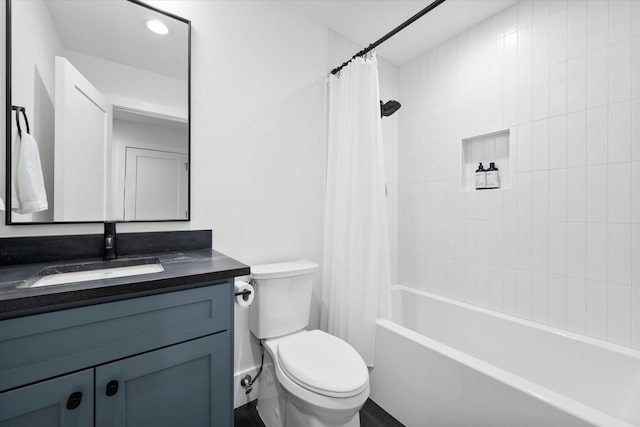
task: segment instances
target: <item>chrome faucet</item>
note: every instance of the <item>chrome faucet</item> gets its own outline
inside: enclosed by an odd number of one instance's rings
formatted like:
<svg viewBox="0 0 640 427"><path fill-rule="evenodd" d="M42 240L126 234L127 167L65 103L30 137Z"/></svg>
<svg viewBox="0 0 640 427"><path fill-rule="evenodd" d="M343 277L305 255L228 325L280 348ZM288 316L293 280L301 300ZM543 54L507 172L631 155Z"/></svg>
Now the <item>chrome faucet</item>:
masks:
<svg viewBox="0 0 640 427"><path fill-rule="evenodd" d="M104 253L103 260L109 260L117 258L116 249L116 222L104 222Z"/></svg>

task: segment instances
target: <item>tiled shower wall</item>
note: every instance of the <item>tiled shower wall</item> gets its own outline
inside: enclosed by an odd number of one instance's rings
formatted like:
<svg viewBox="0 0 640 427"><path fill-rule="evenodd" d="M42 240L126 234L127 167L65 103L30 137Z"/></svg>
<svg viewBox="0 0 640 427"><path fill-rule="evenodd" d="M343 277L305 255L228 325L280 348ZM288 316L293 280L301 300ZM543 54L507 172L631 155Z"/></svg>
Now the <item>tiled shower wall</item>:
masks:
<svg viewBox="0 0 640 427"><path fill-rule="evenodd" d="M640 1L606 0L581 1L537 0L520 2L400 67L400 101L402 105L399 133L399 283L552 326L640 349ZM507 129L510 133L510 190L462 191L460 183L461 139Z"/></svg>
<svg viewBox="0 0 640 427"><path fill-rule="evenodd" d="M398 279L397 257L398 249L398 229L397 225L398 211L398 114L393 115L382 119L383 142L387 188L387 198L389 225L389 232L391 263L391 273L392 283L397 283ZM332 69L346 61L354 54L362 49L363 47L328 29L327 38L327 67ZM379 91L381 99L385 101L392 99L398 100L399 86L398 82L399 74L399 67L378 56Z"/></svg>

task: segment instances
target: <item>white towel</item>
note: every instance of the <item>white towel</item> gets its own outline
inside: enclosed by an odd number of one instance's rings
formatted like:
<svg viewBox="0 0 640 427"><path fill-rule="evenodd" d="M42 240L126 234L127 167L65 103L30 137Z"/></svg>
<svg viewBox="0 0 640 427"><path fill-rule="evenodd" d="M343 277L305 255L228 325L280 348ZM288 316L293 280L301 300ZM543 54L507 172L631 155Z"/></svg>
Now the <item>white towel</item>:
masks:
<svg viewBox="0 0 640 427"><path fill-rule="evenodd" d="M21 137L17 135L13 158L12 179L12 198L11 207L13 211L21 214L25 214L47 210L48 205L41 164L37 143L31 135L23 131Z"/></svg>
<svg viewBox="0 0 640 427"><path fill-rule="evenodd" d="M5 209L5 207L4 202L2 198L0 198L0 211L4 211Z"/></svg>

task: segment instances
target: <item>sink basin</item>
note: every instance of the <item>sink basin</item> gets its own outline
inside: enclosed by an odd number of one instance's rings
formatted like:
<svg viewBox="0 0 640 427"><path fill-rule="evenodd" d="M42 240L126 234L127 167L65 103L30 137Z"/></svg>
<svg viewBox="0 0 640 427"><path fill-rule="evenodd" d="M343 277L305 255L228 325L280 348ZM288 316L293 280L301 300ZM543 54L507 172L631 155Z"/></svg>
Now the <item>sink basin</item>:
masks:
<svg viewBox="0 0 640 427"><path fill-rule="evenodd" d="M147 259L125 260L120 260L104 262L73 264L50 267L42 270L24 283L21 287L31 288L106 279L156 273L164 271L164 268L157 258L145 258Z"/></svg>

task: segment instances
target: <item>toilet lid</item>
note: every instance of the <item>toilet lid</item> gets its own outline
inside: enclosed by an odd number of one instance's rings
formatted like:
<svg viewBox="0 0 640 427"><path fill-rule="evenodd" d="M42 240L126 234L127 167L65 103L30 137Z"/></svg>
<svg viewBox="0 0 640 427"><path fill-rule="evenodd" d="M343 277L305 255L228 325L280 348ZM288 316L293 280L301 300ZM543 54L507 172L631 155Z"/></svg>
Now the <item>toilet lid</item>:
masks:
<svg viewBox="0 0 640 427"><path fill-rule="evenodd" d="M286 375L297 384L307 389L317 393L333 397L348 397L356 395L363 391L367 386L369 377L366 364L354 348L342 340L319 330L295 335L285 340L278 345L278 361Z"/></svg>

